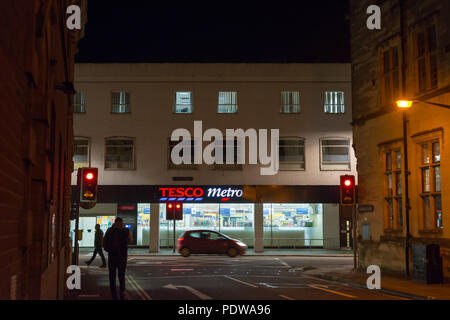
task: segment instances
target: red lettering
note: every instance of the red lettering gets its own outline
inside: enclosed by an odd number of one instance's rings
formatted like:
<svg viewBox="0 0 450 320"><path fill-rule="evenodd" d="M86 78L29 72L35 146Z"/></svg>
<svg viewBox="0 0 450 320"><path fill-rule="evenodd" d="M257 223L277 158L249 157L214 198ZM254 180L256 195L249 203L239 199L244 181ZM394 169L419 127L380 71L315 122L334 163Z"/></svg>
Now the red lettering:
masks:
<svg viewBox="0 0 450 320"><path fill-rule="evenodd" d="M193 194L193 190L195 189L191 188L187 188L185 191L185 196L188 197L192 197L194 196Z"/></svg>
<svg viewBox="0 0 450 320"><path fill-rule="evenodd" d="M197 197L202 197L203 195L203 189L199 188L196 188L194 191L194 196Z"/></svg>
<svg viewBox="0 0 450 320"><path fill-rule="evenodd" d="M162 192L161 196L163 197L166 197L166 191L169 189L167 188L160 188L158 189Z"/></svg>
<svg viewBox="0 0 450 320"><path fill-rule="evenodd" d="M175 190L176 192L176 188L169 188L169 197L176 197Z"/></svg>
<svg viewBox="0 0 450 320"><path fill-rule="evenodd" d="M179 197L183 197L184 195L184 188L178 188L176 189L177 191L177 196Z"/></svg>

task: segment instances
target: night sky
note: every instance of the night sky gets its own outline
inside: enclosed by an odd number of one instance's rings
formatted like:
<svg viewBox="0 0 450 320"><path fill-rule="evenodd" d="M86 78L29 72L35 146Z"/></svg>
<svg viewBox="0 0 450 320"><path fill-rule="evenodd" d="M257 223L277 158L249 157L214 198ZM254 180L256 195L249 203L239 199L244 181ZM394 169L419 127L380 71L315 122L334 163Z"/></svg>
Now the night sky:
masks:
<svg viewBox="0 0 450 320"><path fill-rule="evenodd" d="M283 1L259 2L243 0L239 2L211 0L207 2L191 1L176 2L172 1L137 0L116 1L90 0L88 6L88 19L85 38L80 41L76 62L350 62L349 21L345 18L348 14L348 0Z"/></svg>

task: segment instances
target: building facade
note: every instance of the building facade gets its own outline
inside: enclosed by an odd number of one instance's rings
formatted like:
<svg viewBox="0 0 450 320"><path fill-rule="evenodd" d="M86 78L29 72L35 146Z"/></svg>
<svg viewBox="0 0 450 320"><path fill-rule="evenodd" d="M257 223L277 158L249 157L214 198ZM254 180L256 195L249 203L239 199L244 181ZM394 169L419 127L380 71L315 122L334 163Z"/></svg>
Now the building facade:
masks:
<svg viewBox="0 0 450 320"><path fill-rule="evenodd" d="M450 152L448 146L450 123L450 110L435 104L450 105L450 2L437 0L415 1L392 0L388 1L375 1L381 9L381 30L369 30L366 26L368 15L365 11L374 1L351 1L351 42L353 97L353 125L355 149L358 165L359 188L358 197L359 205L374 209L359 213L358 221L359 241L359 265L365 267L374 264L393 271L406 272L407 260L411 274L418 265L416 252L420 247L436 245L443 264L442 269L444 277L450 277L449 251L450 245L450 191ZM411 108L399 110L395 101L401 98L415 101ZM403 131L403 120L406 125L406 135ZM406 155L405 150L404 135L406 139Z"/></svg>
<svg viewBox="0 0 450 320"><path fill-rule="evenodd" d="M177 238L184 230L196 228L216 230L242 240L257 251L272 247L314 247L337 248L350 246L351 214L339 207L339 175L356 173L356 163L352 146L350 65L346 64L253 64L249 63L211 64L206 63L102 64L76 64L76 87L74 127L74 167L99 167L99 200L94 208L80 211L80 229L84 230L80 246L92 246L94 224L99 223L105 230L117 214L122 216L133 234L135 245L149 247L154 253L161 248L173 246L172 222L165 219L166 201L183 201L183 220L175 222ZM196 151L181 153L202 163L178 164L171 156L179 141L170 141L175 129L186 129L191 137L186 145L202 146L204 155L211 142L196 140L195 135L207 140L208 129L215 129L224 135L217 140L222 147L214 148L213 154L222 152L224 163L207 164L205 157L196 158ZM268 141L269 151L263 155L279 155L279 172L272 175L263 175L261 169L271 166L261 155L261 140ZM241 129L250 135L252 129L257 143L253 149L248 138L242 147L234 138L226 138L227 129ZM279 129L279 151L270 146L271 129ZM257 164L250 164L251 150L259 151ZM238 163L238 157L244 153L245 163ZM71 185L76 185L76 174L74 170ZM227 154L232 163L226 164Z"/></svg>
<svg viewBox="0 0 450 320"><path fill-rule="evenodd" d="M0 202L0 270L2 277L0 284L0 299L62 299L64 294L66 269L70 262L71 242L69 238L70 218L70 176L72 169L72 121L74 58L78 40L83 34L83 30L69 31L66 27L66 10L69 5L76 4L82 8L83 15L86 15L86 1L50 1L6 0L0 2L3 26L0 30L0 84L0 92L2 96L0 124L0 187L1 191Z"/></svg>

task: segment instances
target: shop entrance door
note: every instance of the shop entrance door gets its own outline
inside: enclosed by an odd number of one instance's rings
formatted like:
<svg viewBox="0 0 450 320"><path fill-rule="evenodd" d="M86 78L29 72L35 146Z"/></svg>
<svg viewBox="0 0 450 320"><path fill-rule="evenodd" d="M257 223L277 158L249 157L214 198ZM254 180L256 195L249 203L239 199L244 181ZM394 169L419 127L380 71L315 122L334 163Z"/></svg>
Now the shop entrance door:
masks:
<svg viewBox="0 0 450 320"><path fill-rule="evenodd" d="M353 242L352 229L353 225L352 212L352 207L348 206L340 206L340 247L343 248L353 248Z"/></svg>

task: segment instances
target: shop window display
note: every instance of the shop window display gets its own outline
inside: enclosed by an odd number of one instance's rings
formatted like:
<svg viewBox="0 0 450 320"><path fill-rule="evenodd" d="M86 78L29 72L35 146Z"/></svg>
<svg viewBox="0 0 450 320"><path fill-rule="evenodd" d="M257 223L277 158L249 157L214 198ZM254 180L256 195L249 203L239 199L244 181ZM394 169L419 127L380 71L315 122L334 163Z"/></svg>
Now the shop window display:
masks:
<svg viewBox="0 0 450 320"><path fill-rule="evenodd" d="M176 239L187 230L198 229L204 229L217 231L225 234L233 238L239 239L243 241L248 245L253 246L254 238L253 234L254 204L191 204L185 203L183 206L183 220L176 221ZM165 206L160 205L160 247L173 247L173 221L169 221L165 220L166 212Z"/></svg>
<svg viewBox="0 0 450 320"><path fill-rule="evenodd" d="M263 205L264 241L264 246L270 248L277 247L281 248L286 247L292 248L299 247L323 247L323 235L322 204L290 204L270 203Z"/></svg>

